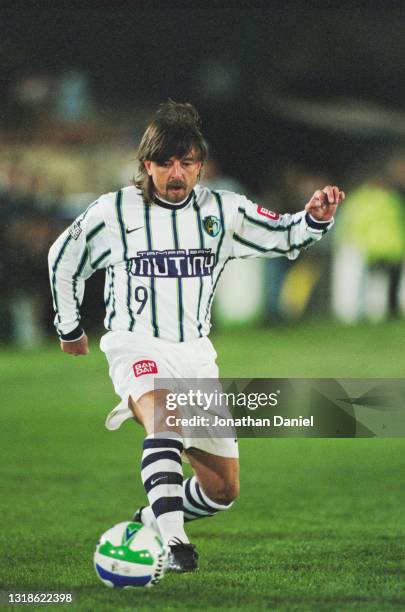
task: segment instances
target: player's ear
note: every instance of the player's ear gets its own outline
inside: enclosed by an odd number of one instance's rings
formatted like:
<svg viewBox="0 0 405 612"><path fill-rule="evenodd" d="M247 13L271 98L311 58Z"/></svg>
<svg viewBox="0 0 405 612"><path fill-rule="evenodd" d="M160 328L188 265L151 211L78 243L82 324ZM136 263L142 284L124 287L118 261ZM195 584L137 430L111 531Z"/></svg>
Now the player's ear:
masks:
<svg viewBox="0 0 405 612"><path fill-rule="evenodd" d="M146 160L142 163L144 163L144 166L149 176L151 176L151 163L153 163L149 160Z"/></svg>

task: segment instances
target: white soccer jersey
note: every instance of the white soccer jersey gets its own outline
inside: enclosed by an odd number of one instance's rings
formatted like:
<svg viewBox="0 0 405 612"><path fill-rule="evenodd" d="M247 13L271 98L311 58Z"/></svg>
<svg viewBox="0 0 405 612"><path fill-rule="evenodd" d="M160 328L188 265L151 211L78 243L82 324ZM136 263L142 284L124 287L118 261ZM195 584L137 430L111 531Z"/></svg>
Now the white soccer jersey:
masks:
<svg viewBox="0 0 405 612"><path fill-rule="evenodd" d="M301 250L320 239L333 223L318 223L303 211L295 214L279 215L253 203L244 196L226 191L212 191L205 187L197 186L183 205L176 206L163 203L145 204L138 188L132 186L102 196L87 208L51 247L49 255L50 275L55 312L55 325L60 336L67 336L79 326L80 318L79 310L83 297L85 280L97 269L106 268L105 291L106 314L104 323L107 330L124 330L177 342L182 342L208 335L210 328L210 314L213 297L222 272L227 262L233 258L272 257L283 255L295 260Z"/></svg>

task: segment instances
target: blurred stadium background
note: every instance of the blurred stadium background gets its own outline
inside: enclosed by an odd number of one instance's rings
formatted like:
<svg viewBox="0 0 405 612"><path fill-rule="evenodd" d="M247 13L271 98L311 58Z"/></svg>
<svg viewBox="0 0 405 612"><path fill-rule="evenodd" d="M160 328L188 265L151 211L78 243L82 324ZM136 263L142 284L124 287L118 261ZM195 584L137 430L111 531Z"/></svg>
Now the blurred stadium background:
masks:
<svg viewBox="0 0 405 612"><path fill-rule="evenodd" d="M3 10L0 45L2 94L0 104L1 327L0 340L27 347L46 339L51 329L51 311L44 258L52 239L97 195L129 183L134 173L134 157L139 138L157 105L169 97L193 102L200 111L212 155L204 179L207 184L242 192L271 209L289 213L299 210L317 187L330 183L341 184L349 195L334 232L295 263L285 259L230 264L218 294L216 313L217 324L251 321L270 325L313 317L333 317L349 323L403 315L405 307L404 259L405 245L405 41L399 24L405 13L399 8L312 9L307 3L297 3L289 9L270 2L265 8L252 2L239 9L181 9L175 2L167 12L163 4L119 3L114 8L56 8L44 1ZM84 314L88 330L100 330L102 273L88 283Z"/></svg>
<svg viewBox="0 0 405 612"><path fill-rule="evenodd" d="M46 265L47 250L57 235L99 194L131 182L137 143L156 106L169 97L194 103L200 112L212 155L204 176L206 184L242 192L264 206L284 213L300 210L316 188L333 182L349 194L331 234L293 263L283 259L233 262L221 280L214 314L215 338L223 377L401 377L405 376L403 340L405 305L405 38L402 31L405 13L399 2L373 9L366 3L344 8L324 8L308 3L245 2L243 8L204 8L178 3L59 3L18 1L2 5L0 23L0 344L4 520L21 539L2 534L8 557L16 561L7 570L3 588L80 588L84 609L124 609L130 600L123 594L118 601L98 589L87 559L95 537L111 523L123 519L142 494L133 454L133 429L111 436L102 430L103 415L116 401L107 373L107 367L96 348L101 329L103 273L97 273L87 282L83 313L83 324L92 337L93 351L84 364L58 354ZM206 596L210 607L224 607L223 594L232 586L228 608L275 606L279 609L382 609L405 603L397 578L404 569L400 550L403 545L403 441L283 441L242 441L242 509L212 525L192 528L205 556L205 589L193 577L191 590L172 579L156 599L145 599L145 607L171 606L197 608ZM62 534L59 563L47 550L49 537ZM243 522L254 506L254 527L243 548ZM221 534L235 542L235 556L221 548ZM241 574L238 559L245 559L257 580ZM44 562L40 572L29 551ZM209 567L208 560L220 558L221 567ZM247 561L246 550L257 560Z"/></svg>

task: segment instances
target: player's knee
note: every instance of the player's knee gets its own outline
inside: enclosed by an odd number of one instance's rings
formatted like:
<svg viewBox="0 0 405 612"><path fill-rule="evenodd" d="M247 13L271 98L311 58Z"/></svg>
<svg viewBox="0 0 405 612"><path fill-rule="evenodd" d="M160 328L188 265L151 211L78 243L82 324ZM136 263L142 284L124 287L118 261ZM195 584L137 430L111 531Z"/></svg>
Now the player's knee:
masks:
<svg viewBox="0 0 405 612"><path fill-rule="evenodd" d="M224 483L213 493L212 497L212 501L222 505L228 505L234 502L238 496L240 487L238 481L233 481L228 483Z"/></svg>
<svg viewBox="0 0 405 612"><path fill-rule="evenodd" d="M240 488L239 481L238 483L237 481L232 483L226 488L225 493L225 504L229 504L235 501L239 495Z"/></svg>

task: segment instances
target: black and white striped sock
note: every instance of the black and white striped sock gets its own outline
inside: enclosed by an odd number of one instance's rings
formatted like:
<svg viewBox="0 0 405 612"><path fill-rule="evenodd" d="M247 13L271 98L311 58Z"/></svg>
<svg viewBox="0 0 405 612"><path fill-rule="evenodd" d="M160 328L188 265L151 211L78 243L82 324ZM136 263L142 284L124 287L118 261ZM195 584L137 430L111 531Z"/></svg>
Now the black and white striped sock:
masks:
<svg viewBox="0 0 405 612"><path fill-rule="evenodd" d="M183 501L184 521L187 522L206 517L212 516L220 511L229 509L233 504L233 502L227 505L222 505L209 499L207 495L202 490L195 476L193 476L183 481Z"/></svg>
<svg viewBox="0 0 405 612"><path fill-rule="evenodd" d="M183 448L182 437L171 432L156 434L151 434L144 439L141 469L141 475L151 508L163 540L166 545L175 536L183 542L188 543L188 539L184 529L183 500L183 473L181 455Z"/></svg>
<svg viewBox="0 0 405 612"><path fill-rule="evenodd" d="M212 516L218 512L231 508L234 502L227 505L222 505L210 500L206 494L202 490L195 476L192 476L183 481L183 502L184 522L189 522L198 519ZM154 529L159 531L157 521L151 506L142 509L142 522L146 525Z"/></svg>

